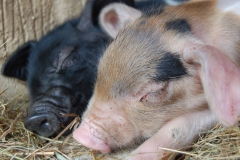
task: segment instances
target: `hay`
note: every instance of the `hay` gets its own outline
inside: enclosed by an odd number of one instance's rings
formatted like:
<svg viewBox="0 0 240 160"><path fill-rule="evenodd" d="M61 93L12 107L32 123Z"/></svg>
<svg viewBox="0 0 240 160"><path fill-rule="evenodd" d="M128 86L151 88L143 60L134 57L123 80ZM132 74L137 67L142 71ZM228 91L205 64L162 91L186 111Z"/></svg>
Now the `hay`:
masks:
<svg viewBox="0 0 240 160"><path fill-rule="evenodd" d="M204 136L200 137L199 141L195 144L193 146L193 150L191 153L192 155L185 159L194 159L192 158L199 159L206 159L210 160L213 159L217 160L236 159L240 160L240 118L239 121L238 127L226 128L225 129L222 125L218 124Z"/></svg>
<svg viewBox="0 0 240 160"><path fill-rule="evenodd" d="M20 99L14 103L6 102L0 100L0 154L1 160L15 159L20 160L50 159L66 160L77 159L90 159L97 160L110 158L111 159L115 159L114 157L106 156L101 155L97 152L90 150L82 146L75 141L73 139L71 135L67 137L61 137L62 133L59 134L56 138L52 139L47 138L39 136L29 131L24 128L23 121L26 115L26 108L28 105L28 101L20 101ZM214 159L218 160L227 159L240 159L240 127L229 128L225 128L218 124L218 125L203 136L199 138L198 142L190 146L192 151L179 151L167 149L162 148L162 149L177 153L181 153L184 155L181 159L189 160L200 159ZM79 118L75 118L73 122L67 127L67 129L79 123ZM240 118L239 120L239 127L240 125Z"/></svg>
<svg viewBox="0 0 240 160"><path fill-rule="evenodd" d="M87 155L92 155L91 151L86 149L69 137L61 138L60 137L62 133L59 134L56 138L52 139L47 138L39 136L25 129L23 123L24 119L26 116L26 108L29 104L27 102L23 103L16 102L14 106L10 106L4 101L0 100L0 136L0 154L1 160L16 159L20 160L33 159L58 159L63 160L67 159L72 159L72 157L84 155L89 154ZM73 122L68 126L68 128L79 120L79 118L75 118Z"/></svg>
<svg viewBox="0 0 240 160"><path fill-rule="evenodd" d="M204 133L200 134L200 138L199 138L197 143L196 143L191 146L185 147L190 151L183 151L173 150L165 148L161 148L161 149L175 153L179 153L184 155L184 159L187 160L196 160L194 159L200 160L204 159L211 160L239 160L240 158L240 117L239 120L238 127L224 128L222 125L218 124L212 129L206 133Z"/></svg>

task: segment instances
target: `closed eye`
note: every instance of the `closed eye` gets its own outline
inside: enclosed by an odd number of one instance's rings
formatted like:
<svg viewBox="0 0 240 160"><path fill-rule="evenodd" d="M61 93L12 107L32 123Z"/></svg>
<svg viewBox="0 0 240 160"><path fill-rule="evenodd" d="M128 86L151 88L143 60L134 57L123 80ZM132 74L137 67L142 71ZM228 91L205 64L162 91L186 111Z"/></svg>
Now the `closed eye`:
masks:
<svg viewBox="0 0 240 160"><path fill-rule="evenodd" d="M147 95L148 94L144 95L145 96L141 97L140 102L146 101Z"/></svg>

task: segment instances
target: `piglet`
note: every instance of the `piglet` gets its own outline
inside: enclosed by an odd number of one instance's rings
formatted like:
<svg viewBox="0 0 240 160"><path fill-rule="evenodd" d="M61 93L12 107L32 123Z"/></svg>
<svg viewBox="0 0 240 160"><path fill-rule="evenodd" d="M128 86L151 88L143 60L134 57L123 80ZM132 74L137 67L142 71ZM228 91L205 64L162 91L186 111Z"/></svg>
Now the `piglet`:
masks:
<svg viewBox="0 0 240 160"><path fill-rule="evenodd" d="M185 3L176 7L168 6L144 14L137 10L122 4L112 4L101 11L100 18L102 28L115 39L107 49L99 63L97 78L93 95L83 116L82 124L73 132L74 139L87 147L107 153L136 145L140 146L130 154L130 159L134 160L145 159L153 160L164 159L165 153L161 148L181 149L185 146L192 143L198 138L198 134L212 128L218 120L228 126L234 125L239 115L239 92L237 88L239 79L239 64L240 18L235 11L238 2L234 3L231 9L226 10L221 3L225 1L199 1ZM220 99L223 103L220 107L216 101ZM226 112L226 118L222 115Z"/></svg>

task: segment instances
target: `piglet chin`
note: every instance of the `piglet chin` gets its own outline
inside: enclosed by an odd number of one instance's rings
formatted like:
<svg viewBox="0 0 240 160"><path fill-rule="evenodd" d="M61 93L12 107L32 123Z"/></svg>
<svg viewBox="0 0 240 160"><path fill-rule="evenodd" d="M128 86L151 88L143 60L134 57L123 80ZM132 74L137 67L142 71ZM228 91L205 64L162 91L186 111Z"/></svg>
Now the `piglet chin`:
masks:
<svg viewBox="0 0 240 160"><path fill-rule="evenodd" d="M80 127L76 129L73 133L73 138L80 143L85 146L92 149L97 150L98 150L103 153L108 153L110 152L110 148L108 144L103 140L95 136L89 132L90 131L85 128L85 127L81 125L82 126L78 126Z"/></svg>

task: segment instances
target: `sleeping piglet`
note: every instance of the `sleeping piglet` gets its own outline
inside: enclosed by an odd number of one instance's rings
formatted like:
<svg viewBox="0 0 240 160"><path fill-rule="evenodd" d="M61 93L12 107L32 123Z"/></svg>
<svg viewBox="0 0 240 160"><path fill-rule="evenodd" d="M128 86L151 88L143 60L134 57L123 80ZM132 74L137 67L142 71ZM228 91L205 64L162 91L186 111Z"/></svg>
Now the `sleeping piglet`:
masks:
<svg viewBox="0 0 240 160"><path fill-rule="evenodd" d="M206 1L188 2L178 6L169 6L146 13L142 12L122 4L115 3L103 9L100 16L101 26L111 36L116 39L110 45L99 62L97 78L93 95L83 116L82 124L73 132L74 138L84 146L107 153L135 145L139 147L131 153L130 159L134 160L145 159L164 159L165 153L161 148L181 149L185 146L193 142L198 138L198 134L211 128L219 121L226 126L231 126L235 124L240 113L239 103L240 99L239 85L240 77L240 59L239 55L240 51L240 18L238 14L239 1L221 1Z"/></svg>

